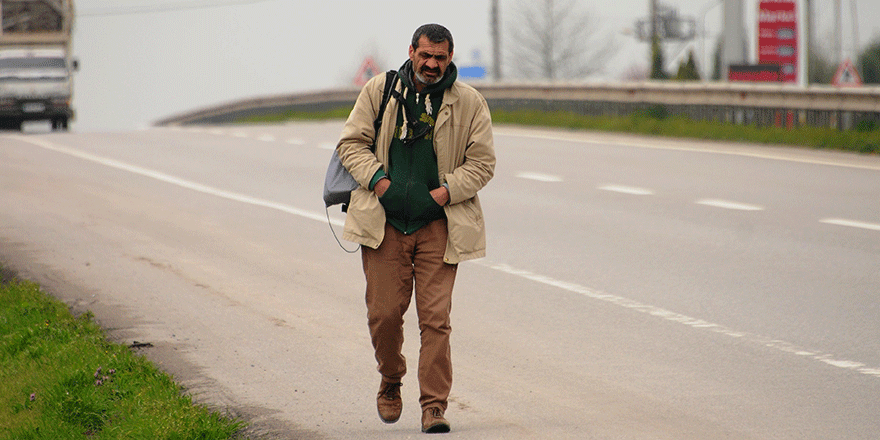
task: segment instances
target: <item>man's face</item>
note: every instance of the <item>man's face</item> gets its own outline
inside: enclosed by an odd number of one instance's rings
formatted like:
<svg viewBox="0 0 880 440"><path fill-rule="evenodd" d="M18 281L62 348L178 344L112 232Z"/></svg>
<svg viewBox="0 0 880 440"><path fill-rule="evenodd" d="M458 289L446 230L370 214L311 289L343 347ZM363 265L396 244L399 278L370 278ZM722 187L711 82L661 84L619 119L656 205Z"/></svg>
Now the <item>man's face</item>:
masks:
<svg viewBox="0 0 880 440"><path fill-rule="evenodd" d="M448 50L449 42L445 41L438 43L431 42L424 34L419 40L419 47L416 49L410 46L409 51L409 56L412 61L416 82L417 88L421 89L422 86L435 84L442 79L451 60L453 53Z"/></svg>

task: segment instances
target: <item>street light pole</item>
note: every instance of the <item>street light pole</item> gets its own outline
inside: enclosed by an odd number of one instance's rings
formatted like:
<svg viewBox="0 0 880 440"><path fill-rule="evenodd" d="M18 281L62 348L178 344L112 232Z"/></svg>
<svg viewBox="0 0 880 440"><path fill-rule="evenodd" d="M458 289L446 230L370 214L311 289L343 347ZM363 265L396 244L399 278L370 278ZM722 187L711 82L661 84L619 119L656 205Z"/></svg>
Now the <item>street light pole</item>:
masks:
<svg viewBox="0 0 880 440"><path fill-rule="evenodd" d="M723 0L723 43L721 53L721 61L720 72L722 81L726 81L729 76L729 67L733 64L742 64L748 62L748 56L746 52L745 44L746 38L744 30L744 0Z"/></svg>
<svg viewBox="0 0 880 440"><path fill-rule="evenodd" d="M711 73L711 69L709 61L709 56L707 56L705 48L705 43L707 31L705 26L706 16L711 9L720 4L721 4L722 0L716 0L704 6L701 11L700 34L700 55L703 65L703 80L708 82Z"/></svg>
<svg viewBox="0 0 880 440"><path fill-rule="evenodd" d="M842 15L841 0L834 0L834 60L835 64L841 63L843 59L842 48L843 47L842 40Z"/></svg>
<svg viewBox="0 0 880 440"><path fill-rule="evenodd" d="M495 81L499 81L502 79L501 62L501 54L500 23L499 0L492 0L491 7L492 32L493 50L493 76Z"/></svg>
<svg viewBox="0 0 880 440"><path fill-rule="evenodd" d="M813 25L812 20L813 14L811 8L811 0L802 0L802 7L799 16L802 30L798 42L798 61L799 67L798 84L803 87L808 87L810 83L809 73L810 67L809 59L810 57L810 49L813 45L812 40Z"/></svg>

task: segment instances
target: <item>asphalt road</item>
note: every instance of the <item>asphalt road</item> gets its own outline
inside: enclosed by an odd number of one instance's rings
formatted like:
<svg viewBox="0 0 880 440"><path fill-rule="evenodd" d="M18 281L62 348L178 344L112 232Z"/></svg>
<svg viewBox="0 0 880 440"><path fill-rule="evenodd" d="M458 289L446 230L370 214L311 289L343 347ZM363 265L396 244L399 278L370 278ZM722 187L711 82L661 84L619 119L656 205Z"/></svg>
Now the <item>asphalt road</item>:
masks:
<svg viewBox="0 0 880 440"><path fill-rule="evenodd" d="M448 439L876 439L880 426L880 157L793 149L502 127L496 128L497 176L481 194L488 225L489 257L460 265L453 310L454 385L448 416L454 428ZM0 133L0 260L68 302L77 311L92 310L115 340L152 344L140 350L176 376L199 401L251 420L253 434L274 438L335 439L420 437L415 368L418 335L414 310L408 314L406 352L413 372L404 379L404 414L396 425L383 425L377 417L374 400L379 381L368 340L359 256L344 253L332 238L320 197L323 173L342 124L335 122L267 126L204 127L103 133ZM344 216L334 208L331 217L338 231Z"/></svg>

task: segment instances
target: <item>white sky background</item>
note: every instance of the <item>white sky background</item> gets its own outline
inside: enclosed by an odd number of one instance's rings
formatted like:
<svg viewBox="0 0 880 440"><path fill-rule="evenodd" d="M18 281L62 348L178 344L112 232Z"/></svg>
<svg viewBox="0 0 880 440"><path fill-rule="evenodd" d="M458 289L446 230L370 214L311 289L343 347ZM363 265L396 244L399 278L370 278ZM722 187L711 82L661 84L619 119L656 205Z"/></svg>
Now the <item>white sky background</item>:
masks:
<svg viewBox="0 0 880 440"><path fill-rule="evenodd" d="M380 69L398 68L405 60L412 32L422 23L437 22L449 27L455 39L455 62L460 66L472 64L474 51L481 51L483 64L491 65L491 41L489 25L490 0L447 0L427 3L402 0L261 0L76 0L78 17L75 25L74 52L81 66L75 80L76 131L113 131L143 128L163 117L241 98L348 87L366 55L374 55ZM638 65L648 68L648 47L630 34L636 20L647 16L649 0L582 1L586 9L596 16L605 32L614 32L620 51L603 66L603 73L588 81L618 81L629 66ZM719 0L664 0L668 4L679 8L680 15L696 17L699 25L705 10L707 32L706 53L711 56L720 21ZM861 47L880 37L880 0L857 0ZM813 0L820 11L819 40L830 40L832 0ZM844 45L851 46L850 0L844 0ZM508 14L516 0L501 0L502 30L514 24ZM666 45L666 57L672 67L676 55L686 53L688 48L680 44ZM756 0L746 0L747 14L753 18ZM700 39L691 43L699 58ZM181 9L190 6L205 6L197 9Z"/></svg>

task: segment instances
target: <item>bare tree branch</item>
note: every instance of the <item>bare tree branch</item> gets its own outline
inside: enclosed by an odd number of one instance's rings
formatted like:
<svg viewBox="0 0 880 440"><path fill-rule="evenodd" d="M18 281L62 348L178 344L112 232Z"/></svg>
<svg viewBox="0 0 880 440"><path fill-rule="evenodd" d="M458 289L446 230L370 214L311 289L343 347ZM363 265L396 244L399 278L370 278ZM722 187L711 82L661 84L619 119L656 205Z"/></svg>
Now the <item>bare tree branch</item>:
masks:
<svg viewBox="0 0 880 440"><path fill-rule="evenodd" d="M597 36L598 32L597 19L585 10L582 3L575 0L518 0L515 7L514 16L510 22L512 27L509 33L512 44L507 45L511 62L509 67L511 75L531 79L546 79L550 80L583 78L599 71L604 67L602 63L617 47L612 34L603 37Z"/></svg>

